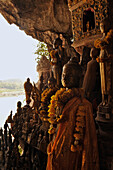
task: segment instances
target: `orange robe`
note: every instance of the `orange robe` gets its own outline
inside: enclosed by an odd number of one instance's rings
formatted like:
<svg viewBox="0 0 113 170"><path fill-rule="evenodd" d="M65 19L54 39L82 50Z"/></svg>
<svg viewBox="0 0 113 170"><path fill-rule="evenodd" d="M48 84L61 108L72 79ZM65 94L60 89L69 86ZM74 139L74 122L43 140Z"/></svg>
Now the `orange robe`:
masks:
<svg viewBox="0 0 113 170"><path fill-rule="evenodd" d="M99 159L98 152L97 139L95 126L93 118L92 110L92 106L90 102L89 103L86 99L82 99L82 103L86 112L85 121L85 131L83 141L83 147L82 151L78 151L74 152L71 151L71 147L73 140L73 136L75 125L75 119L77 111L78 108L81 103L81 99L77 97L73 97L69 102L68 101L64 108L62 114L62 123L59 124L59 127L56 135L55 140L51 141L49 145L47 150L48 154L48 158L46 170L99 170Z"/></svg>

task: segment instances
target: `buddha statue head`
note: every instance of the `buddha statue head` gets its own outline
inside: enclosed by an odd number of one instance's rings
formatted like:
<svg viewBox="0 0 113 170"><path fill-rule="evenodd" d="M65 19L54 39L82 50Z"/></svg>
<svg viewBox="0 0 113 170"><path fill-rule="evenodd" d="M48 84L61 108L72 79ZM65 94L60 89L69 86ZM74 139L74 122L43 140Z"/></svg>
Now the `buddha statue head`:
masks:
<svg viewBox="0 0 113 170"><path fill-rule="evenodd" d="M105 34L110 30L111 26L111 24L109 18L104 18L100 23L100 30L102 34L105 33Z"/></svg>
<svg viewBox="0 0 113 170"><path fill-rule="evenodd" d="M30 78L27 78L27 82L29 83L30 82Z"/></svg>
<svg viewBox="0 0 113 170"><path fill-rule="evenodd" d="M22 103L20 102L22 101L18 101L17 104L17 108L21 108Z"/></svg>
<svg viewBox="0 0 113 170"><path fill-rule="evenodd" d="M101 50L94 47L92 49L91 47L90 56L91 58L96 59L98 56L99 58L100 51Z"/></svg>
<svg viewBox="0 0 113 170"><path fill-rule="evenodd" d="M77 61L75 57L73 57L64 65L62 73L62 83L63 87L68 88L79 88L80 86L81 75L82 71L80 66Z"/></svg>
<svg viewBox="0 0 113 170"><path fill-rule="evenodd" d="M21 101L18 101L17 104L17 113L18 113L22 110L21 105L22 105Z"/></svg>
<svg viewBox="0 0 113 170"><path fill-rule="evenodd" d="M58 49L59 46L63 47L62 46L62 41L59 37L55 39L53 43L53 48Z"/></svg>

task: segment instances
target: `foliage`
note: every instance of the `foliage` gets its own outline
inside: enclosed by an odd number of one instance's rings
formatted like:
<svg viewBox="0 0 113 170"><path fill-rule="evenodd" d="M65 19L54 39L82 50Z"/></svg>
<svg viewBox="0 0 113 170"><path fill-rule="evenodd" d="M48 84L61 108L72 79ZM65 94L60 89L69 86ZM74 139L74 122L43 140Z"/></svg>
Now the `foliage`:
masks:
<svg viewBox="0 0 113 170"><path fill-rule="evenodd" d="M37 62L38 63L42 56L46 56L49 60L49 54L47 46L44 42L39 42L37 46L38 48L35 53L36 54L39 56L35 59Z"/></svg>
<svg viewBox="0 0 113 170"><path fill-rule="evenodd" d="M20 156L22 156L24 151L20 145L18 145L18 148Z"/></svg>

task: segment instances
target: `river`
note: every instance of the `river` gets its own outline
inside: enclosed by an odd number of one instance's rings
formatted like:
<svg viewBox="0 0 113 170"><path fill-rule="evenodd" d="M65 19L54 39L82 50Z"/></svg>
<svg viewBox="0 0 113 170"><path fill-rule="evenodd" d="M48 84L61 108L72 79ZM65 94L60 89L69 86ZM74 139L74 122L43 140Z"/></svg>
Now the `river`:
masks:
<svg viewBox="0 0 113 170"><path fill-rule="evenodd" d="M4 124L6 119L10 113L11 109L13 112L13 116L16 112L17 106L17 102L20 101L22 102L22 106L25 105L25 96L23 95L19 95L21 96L7 97L0 97L0 127L3 127Z"/></svg>

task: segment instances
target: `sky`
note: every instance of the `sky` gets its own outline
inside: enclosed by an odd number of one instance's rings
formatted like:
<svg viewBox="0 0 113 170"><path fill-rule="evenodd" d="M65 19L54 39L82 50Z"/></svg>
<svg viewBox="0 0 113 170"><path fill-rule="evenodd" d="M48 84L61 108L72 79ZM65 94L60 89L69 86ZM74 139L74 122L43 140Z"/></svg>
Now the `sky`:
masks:
<svg viewBox="0 0 113 170"><path fill-rule="evenodd" d="M35 59L37 56L38 55L34 54L37 48L38 40L34 39L30 36L26 35L24 31L21 30L15 25L14 24L10 25L0 13L0 80L15 79L20 79L23 81L27 81L25 80L29 77L32 83L33 81L36 82L38 81L38 74L36 71L36 63Z"/></svg>

